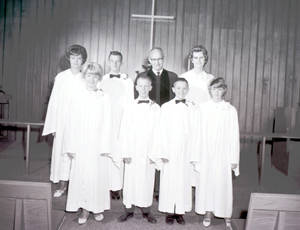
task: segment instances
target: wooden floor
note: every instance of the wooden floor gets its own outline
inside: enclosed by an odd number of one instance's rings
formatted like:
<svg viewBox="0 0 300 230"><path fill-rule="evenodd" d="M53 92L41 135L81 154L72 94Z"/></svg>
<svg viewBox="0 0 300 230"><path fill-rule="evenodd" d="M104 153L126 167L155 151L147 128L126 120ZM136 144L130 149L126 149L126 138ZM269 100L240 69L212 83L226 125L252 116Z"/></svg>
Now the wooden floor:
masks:
<svg viewBox="0 0 300 230"><path fill-rule="evenodd" d="M187 229L199 229L224 230L225 228L224 220L217 218L214 219L210 228L204 228L202 225L202 221L203 217L192 212L185 215L186 224L183 226L176 223L176 222L172 225L167 225L165 222L165 215L157 211L157 202L153 202L152 211L158 221L156 224L151 224L146 221L142 216L140 210L135 210L135 214L134 217L123 223L119 223L117 220L118 217L123 214L123 208L120 201L113 200L111 203L111 210L105 212L103 222L99 223L95 221L92 215L90 215L87 223L83 226L79 226L77 223L77 219L78 213L67 213L64 220L62 225L61 230L66 230L89 229L89 230L96 229L114 230L121 229L129 230L152 229L168 229L172 230ZM234 219L233 224L236 228L234 229L240 230L244 229L245 219ZM66 196L64 196L54 201L56 208L63 208L65 207L61 204L65 204Z"/></svg>
<svg viewBox="0 0 300 230"><path fill-rule="evenodd" d="M234 201L233 222L237 229L243 229L243 227L246 216L251 192L289 193L300 194L300 142L290 142L290 148L291 150L290 155L289 176L284 175L271 166L270 159L270 148L267 146L264 177L261 185L258 184L258 172L257 165L258 160L256 152L256 142L252 142L244 139L241 150L241 168L240 166L241 175L234 179ZM20 180L29 181L49 181L49 171L51 150L46 142L37 143L33 137L31 146L30 165L30 173L26 176L25 169L25 162L23 158L23 145L21 141L12 142L3 140L0 143L0 179ZM124 223L117 223L116 218L123 213L123 209L121 201L112 201L112 206L110 211L104 212L105 220L101 223L97 223L91 215L88 221L84 226L77 225L77 213L66 213L65 218L60 229L70 230L71 229L164 229L204 229L201 222L203 217L192 212L185 215L186 222L186 226L181 226L175 223L171 226L165 224L163 214L157 211L157 202L154 202L152 209L154 214L158 219L158 224L150 224L143 219L138 209L136 215L131 219ZM61 197L53 199L53 208L57 210L65 210L66 196ZM212 226L206 229L224 229L224 220L215 218L213 222ZM55 184L52 188L55 189Z"/></svg>

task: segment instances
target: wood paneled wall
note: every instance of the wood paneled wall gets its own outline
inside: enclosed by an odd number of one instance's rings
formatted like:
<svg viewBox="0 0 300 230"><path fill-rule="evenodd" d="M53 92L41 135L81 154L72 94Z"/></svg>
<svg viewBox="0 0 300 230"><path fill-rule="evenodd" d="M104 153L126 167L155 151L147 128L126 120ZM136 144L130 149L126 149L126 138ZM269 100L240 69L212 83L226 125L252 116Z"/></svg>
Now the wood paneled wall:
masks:
<svg viewBox="0 0 300 230"><path fill-rule="evenodd" d="M166 53L165 66L179 74L185 72L187 67L187 53L192 46L199 44L205 45L209 52L209 61L205 69L215 75L226 78L229 87L227 98L239 111L241 130L251 132L271 129L274 108L282 106L299 107L300 67L300 1L294 0L157 0L156 13L160 15L172 15L177 18L172 22L160 21L155 23L155 34L154 45L162 47ZM140 20L133 20L130 14L150 14L151 0L1 0L0 5L0 83L3 89L12 96L10 111L10 119L37 121L41 120L54 77L60 71L66 67L64 52L67 46L76 43L84 45L88 49L89 60L99 62L107 72L107 54L113 49L122 51L124 58L123 71L129 73L130 77L135 78L136 72L142 70L141 66L149 48L150 23Z"/></svg>

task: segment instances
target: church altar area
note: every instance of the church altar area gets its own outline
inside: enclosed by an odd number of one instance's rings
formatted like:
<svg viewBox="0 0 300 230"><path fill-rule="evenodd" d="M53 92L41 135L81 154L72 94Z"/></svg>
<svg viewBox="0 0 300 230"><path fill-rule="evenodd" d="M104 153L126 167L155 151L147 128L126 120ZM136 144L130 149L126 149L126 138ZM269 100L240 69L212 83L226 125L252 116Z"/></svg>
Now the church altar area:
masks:
<svg viewBox="0 0 300 230"><path fill-rule="evenodd" d="M300 142L289 142L290 155L289 174L287 176L278 171L275 167L271 167L270 150L270 146L266 145L266 153L263 183L259 185L258 176L258 167L257 142L245 139L241 139L241 149L240 176L233 180L234 203L233 212L233 225L238 229L244 229L251 192L280 193L300 193L300 168L299 164L300 156L297 151L300 146ZM25 162L23 157L24 153L24 143L20 140L15 141L1 140L0 145L0 180L13 180L43 182L49 182L49 173L51 149L45 141L39 142L33 138L31 143L30 168L29 174L26 174ZM137 209L134 217L123 223L117 222L117 218L123 214L123 206L121 200L111 200L111 210L104 212L105 220L101 223L96 222L91 215L85 227L77 225L77 213L66 213L66 214L60 229L141 229L205 229L202 225L203 216L197 215L193 211L185 215L186 224L183 226L177 224L169 225L165 224L165 215L157 211L158 202L154 200L152 208L153 213L158 219L157 224L150 224L143 219L139 210ZM66 202L66 194L59 198L52 198L52 208L56 210L64 211ZM224 229L225 224L223 220L218 218L214 218L210 229ZM56 186L52 185L52 192Z"/></svg>

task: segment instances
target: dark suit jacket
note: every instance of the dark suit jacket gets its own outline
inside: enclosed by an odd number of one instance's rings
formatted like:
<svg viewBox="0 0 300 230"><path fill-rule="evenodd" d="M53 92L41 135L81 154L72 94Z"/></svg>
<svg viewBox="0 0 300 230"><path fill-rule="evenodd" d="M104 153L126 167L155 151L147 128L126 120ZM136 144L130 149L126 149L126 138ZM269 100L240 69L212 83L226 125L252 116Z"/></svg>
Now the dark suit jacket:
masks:
<svg viewBox="0 0 300 230"><path fill-rule="evenodd" d="M176 73L163 69L161 76L157 77L152 70L152 69L149 70L141 73L137 76L143 75L147 75L151 78L152 82L152 89L149 94L150 99L154 101L158 104L161 105L166 102L174 98L175 95L172 91L172 86L178 77ZM138 94L136 90L135 88L134 91L135 99L138 95Z"/></svg>

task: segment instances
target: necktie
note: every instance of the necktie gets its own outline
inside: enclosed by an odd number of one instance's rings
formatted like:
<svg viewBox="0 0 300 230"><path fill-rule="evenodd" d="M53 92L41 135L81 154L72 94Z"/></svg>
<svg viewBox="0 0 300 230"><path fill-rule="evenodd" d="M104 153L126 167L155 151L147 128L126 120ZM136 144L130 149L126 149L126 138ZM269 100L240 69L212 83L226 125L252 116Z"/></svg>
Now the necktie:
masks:
<svg viewBox="0 0 300 230"><path fill-rule="evenodd" d="M139 99L138 104L143 103L149 103L151 101L147 100L140 100Z"/></svg>
<svg viewBox="0 0 300 230"><path fill-rule="evenodd" d="M113 77L120 78L120 74L110 74L110 78L115 78Z"/></svg>
<svg viewBox="0 0 300 230"><path fill-rule="evenodd" d="M179 100L175 100L176 105L177 104L181 102L184 103L186 102L186 99L183 99Z"/></svg>
<svg viewBox="0 0 300 230"><path fill-rule="evenodd" d="M158 78L160 76L160 72L157 72L156 76L157 75Z"/></svg>

